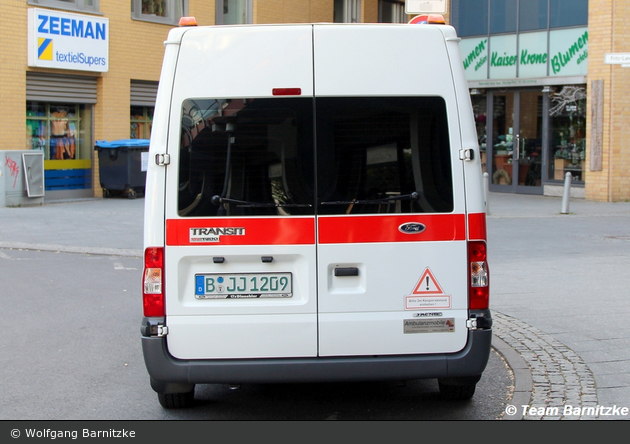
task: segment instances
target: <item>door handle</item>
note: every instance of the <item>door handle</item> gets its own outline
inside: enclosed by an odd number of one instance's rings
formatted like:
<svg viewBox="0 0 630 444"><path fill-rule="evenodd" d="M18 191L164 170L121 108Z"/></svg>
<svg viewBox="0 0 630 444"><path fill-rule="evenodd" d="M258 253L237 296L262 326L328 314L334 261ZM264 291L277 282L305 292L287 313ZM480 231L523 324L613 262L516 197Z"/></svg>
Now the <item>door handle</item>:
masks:
<svg viewBox="0 0 630 444"><path fill-rule="evenodd" d="M335 268L335 276L343 277L346 276L358 276L359 274L359 269L356 267L345 267L343 268Z"/></svg>
<svg viewBox="0 0 630 444"><path fill-rule="evenodd" d="M516 136L516 143L514 147L513 145L513 151L515 152L515 156L513 159L517 161L520 160L520 136L518 133Z"/></svg>

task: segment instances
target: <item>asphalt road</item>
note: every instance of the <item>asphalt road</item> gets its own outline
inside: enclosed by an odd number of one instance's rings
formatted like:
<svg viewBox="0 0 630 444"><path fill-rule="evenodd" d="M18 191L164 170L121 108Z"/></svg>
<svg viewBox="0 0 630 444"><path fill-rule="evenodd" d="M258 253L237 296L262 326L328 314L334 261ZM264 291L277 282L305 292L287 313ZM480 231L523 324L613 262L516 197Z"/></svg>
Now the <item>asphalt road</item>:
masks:
<svg viewBox="0 0 630 444"><path fill-rule="evenodd" d="M164 410L150 386L142 355L140 339L141 302L140 291L142 260L136 257L124 257L101 254L86 254L1 248L0 255L3 336L0 345L0 420L370 420L493 420L502 416L512 390L513 381L505 362L494 351L472 401L451 403L440 398L436 380L363 383L245 385L235 391L224 385L201 385L197 387L195 407L182 410Z"/></svg>

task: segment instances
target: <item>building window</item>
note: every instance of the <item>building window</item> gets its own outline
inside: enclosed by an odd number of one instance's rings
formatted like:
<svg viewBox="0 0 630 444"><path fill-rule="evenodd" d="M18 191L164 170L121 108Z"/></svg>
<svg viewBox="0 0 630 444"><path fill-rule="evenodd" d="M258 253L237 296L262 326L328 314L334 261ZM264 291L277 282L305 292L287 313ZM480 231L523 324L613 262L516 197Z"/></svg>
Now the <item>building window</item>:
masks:
<svg viewBox="0 0 630 444"><path fill-rule="evenodd" d="M404 2L388 0L379 0L379 23L406 23L407 21L405 11L405 6Z"/></svg>
<svg viewBox="0 0 630 444"><path fill-rule="evenodd" d="M525 31L546 29L548 26L548 16L549 0L528 0L528 1L519 1L519 31Z"/></svg>
<svg viewBox="0 0 630 444"><path fill-rule="evenodd" d="M151 133L154 107L135 106L131 106L131 114L130 119L131 123L130 128L130 139L149 139Z"/></svg>
<svg viewBox="0 0 630 444"><path fill-rule="evenodd" d="M585 26L588 22L588 0L550 0L550 27L553 28L573 26Z"/></svg>
<svg viewBox="0 0 630 444"><path fill-rule="evenodd" d="M490 13L490 34L509 33L516 32L517 18L517 0L491 0Z"/></svg>
<svg viewBox="0 0 630 444"><path fill-rule="evenodd" d="M131 0L131 14L133 19L173 25L178 23L179 19L187 14L187 0Z"/></svg>
<svg viewBox="0 0 630 444"><path fill-rule="evenodd" d="M361 13L360 8L361 4L361 0L334 0L334 22L339 23L357 23L361 22Z"/></svg>
<svg viewBox="0 0 630 444"><path fill-rule="evenodd" d="M28 0L28 4L39 6L43 6L67 10L88 11L92 11L96 12L99 11L99 0Z"/></svg>
<svg viewBox="0 0 630 444"><path fill-rule="evenodd" d="M457 30L459 36L463 37L481 35L488 35L488 0L452 0L451 5L451 20L452 24Z"/></svg>
<svg viewBox="0 0 630 444"><path fill-rule="evenodd" d="M253 23L253 9L252 0L216 0L215 4L216 6L216 24L249 24Z"/></svg>
<svg viewBox="0 0 630 444"><path fill-rule="evenodd" d="M46 160L68 160L91 159L91 133L90 129L91 119L91 108L84 105L60 103L27 102L26 120L27 132L27 149L42 150Z"/></svg>

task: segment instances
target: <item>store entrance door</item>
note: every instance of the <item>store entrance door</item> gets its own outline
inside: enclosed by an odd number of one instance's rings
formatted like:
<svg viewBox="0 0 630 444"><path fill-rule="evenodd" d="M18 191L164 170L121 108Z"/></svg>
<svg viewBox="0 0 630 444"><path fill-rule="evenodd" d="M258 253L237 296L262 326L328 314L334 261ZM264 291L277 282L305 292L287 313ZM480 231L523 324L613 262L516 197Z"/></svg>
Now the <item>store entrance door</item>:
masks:
<svg viewBox="0 0 630 444"><path fill-rule="evenodd" d="M532 194L543 194L543 189L541 184L543 153L543 93L539 91L518 91L502 92L488 92L488 97L490 105L489 114L493 118L488 121L487 129L488 139L487 149L489 172L491 178L490 191Z"/></svg>

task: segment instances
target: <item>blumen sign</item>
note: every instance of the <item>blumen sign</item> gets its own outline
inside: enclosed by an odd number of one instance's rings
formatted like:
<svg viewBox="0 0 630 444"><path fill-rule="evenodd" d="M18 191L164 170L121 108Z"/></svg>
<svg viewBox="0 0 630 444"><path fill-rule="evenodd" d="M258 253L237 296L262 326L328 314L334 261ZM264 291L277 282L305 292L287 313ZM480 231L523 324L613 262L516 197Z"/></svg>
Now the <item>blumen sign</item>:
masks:
<svg viewBox="0 0 630 444"><path fill-rule="evenodd" d="M565 76L583 76L587 75L588 49L588 28L573 28L559 30L505 35L465 38L461 40L460 45L467 80L508 79L531 79L544 77Z"/></svg>
<svg viewBox="0 0 630 444"><path fill-rule="evenodd" d="M80 14L75 14L45 9L31 8L28 12L28 65L38 67L103 72L108 72L109 56L109 22L108 18L103 18Z"/></svg>

